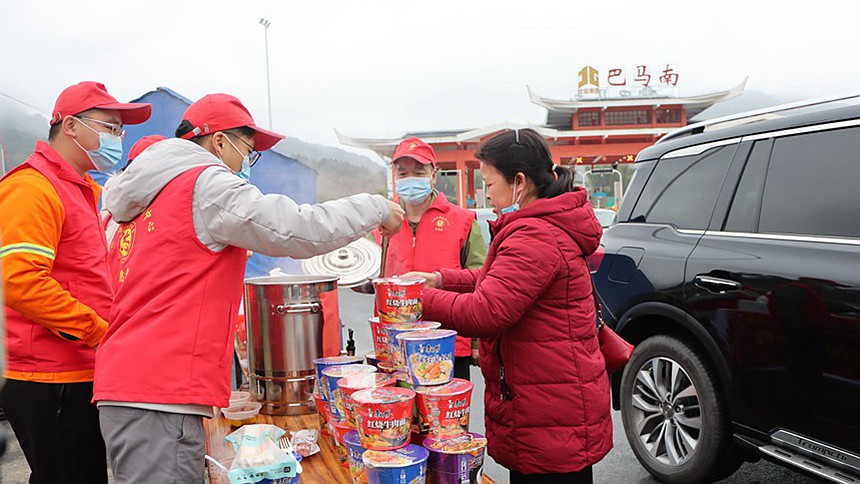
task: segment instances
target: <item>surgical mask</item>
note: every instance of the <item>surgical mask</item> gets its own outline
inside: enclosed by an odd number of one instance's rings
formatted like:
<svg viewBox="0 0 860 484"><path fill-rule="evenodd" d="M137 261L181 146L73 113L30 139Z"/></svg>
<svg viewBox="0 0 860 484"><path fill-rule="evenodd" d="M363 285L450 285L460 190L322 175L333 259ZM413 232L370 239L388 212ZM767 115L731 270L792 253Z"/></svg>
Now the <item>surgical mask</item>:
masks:
<svg viewBox="0 0 860 484"><path fill-rule="evenodd" d="M243 156L241 168L239 172L234 172L239 178L244 180L250 182L251 167L250 164L250 155L242 155L242 153L230 139L229 136L225 135L225 138L238 153Z"/></svg>
<svg viewBox="0 0 860 484"><path fill-rule="evenodd" d="M512 195L513 204L507 207L501 209L500 212L503 214L511 213L516 211L520 209L520 206L518 202L519 198L515 198L516 196L517 180L515 177L513 188Z"/></svg>
<svg viewBox="0 0 860 484"><path fill-rule="evenodd" d="M106 172L116 167L121 160L123 153L122 138L108 133L97 131L79 119L78 121L99 136L99 147L95 150L90 151L85 149L78 143L76 139L73 140L78 147L86 153L96 169L100 172Z"/></svg>
<svg viewBox="0 0 860 484"><path fill-rule="evenodd" d="M414 205L421 203L427 199L432 192L431 178L421 177L408 177L396 180L396 192L407 204Z"/></svg>

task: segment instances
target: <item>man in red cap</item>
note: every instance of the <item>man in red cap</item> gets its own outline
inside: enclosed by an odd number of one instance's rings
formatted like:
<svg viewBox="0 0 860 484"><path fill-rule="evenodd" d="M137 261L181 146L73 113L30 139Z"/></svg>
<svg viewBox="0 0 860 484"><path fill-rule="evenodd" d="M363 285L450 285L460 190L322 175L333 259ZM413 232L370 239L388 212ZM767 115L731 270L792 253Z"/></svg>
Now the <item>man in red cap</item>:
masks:
<svg viewBox="0 0 860 484"><path fill-rule="evenodd" d="M449 202L444 195L435 190L437 175L435 152L432 147L420 139L414 137L403 140L398 146L392 159L395 181L395 190L406 213L403 228L398 234L391 238L386 263L386 277L413 272L434 272L444 268L481 268L486 256L486 246L474 212L459 207ZM455 347L455 377L470 380L470 362L477 361L477 342L458 336Z"/></svg>
<svg viewBox="0 0 860 484"><path fill-rule="evenodd" d="M241 295L247 249L267 255L306 258L337 249L377 228L391 236L402 224L403 210L382 196L363 194L315 205L299 205L285 195L264 194L246 180L261 152L274 146L283 136L256 126L248 110L233 95L215 94L205 96L187 109L173 139L164 140L145 150L126 171L114 178L104 200L105 207L121 225L110 248L109 258L115 291L110 325L97 354L94 398L100 409L101 426L117 482L154 483L172 482L203 483L205 442L202 418L213 416L212 406L228 407L235 324Z"/></svg>
<svg viewBox="0 0 860 484"><path fill-rule="evenodd" d="M0 226L4 232L0 254L4 267L6 334L8 349L7 384L2 393L2 404L31 469L30 483L107 483L104 443L100 434L97 408L91 404L96 348L107 328L112 296L105 238L99 222L97 205L101 189L86 172L93 169L104 171L116 166L122 156L123 125L142 123L152 114L150 104L121 104L107 92L104 85L94 82L81 82L62 91L52 113L48 142L37 142L34 153L0 182Z"/></svg>

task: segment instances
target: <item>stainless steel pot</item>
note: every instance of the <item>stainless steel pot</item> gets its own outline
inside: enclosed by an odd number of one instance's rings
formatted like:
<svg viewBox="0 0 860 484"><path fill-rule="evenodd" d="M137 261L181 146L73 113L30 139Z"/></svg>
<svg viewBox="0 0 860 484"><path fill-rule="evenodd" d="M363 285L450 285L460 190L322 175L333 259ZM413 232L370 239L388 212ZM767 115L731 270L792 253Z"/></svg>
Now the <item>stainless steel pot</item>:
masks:
<svg viewBox="0 0 860 484"><path fill-rule="evenodd" d="M320 294L337 290L337 277L294 275L281 275L245 279L245 309L248 339L248 353L252 396L263 405L261 412L272 415L296 415L316 412L312 394L316 377L313 360L322 357L323 339L323 316Z"/></svg>

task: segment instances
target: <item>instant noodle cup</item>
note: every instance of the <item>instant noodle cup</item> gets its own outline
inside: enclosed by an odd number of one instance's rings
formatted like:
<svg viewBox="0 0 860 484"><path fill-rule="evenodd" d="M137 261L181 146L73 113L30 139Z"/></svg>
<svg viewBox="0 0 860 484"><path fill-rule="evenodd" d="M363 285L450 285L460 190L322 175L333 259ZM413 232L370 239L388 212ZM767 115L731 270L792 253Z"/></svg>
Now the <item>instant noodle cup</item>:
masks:
<svg viewBox="0 0 860 484"><path fill-rule="evenodd" d="M366 450L362 457L366 470L369 484L425 484L429 451L424 447L410 444L403 448L389 452Z"/></svg>
<svg viewBox="0 0 860 484"><path fill-rule="evenodd" d="M353 394L352 398L356 406L354 413L362 445L367 449L374 450L393 450L406 446L409 441L415 392L409 389L393 387L386 387L373 389L361 390Z"/></svg>
<svg viewBox="0 0 860 484"><path fill-rule="evenodd" d="M396 338L398 334L414 331L436 329L441 328L441 323L436 322L422 321L424 322L394 324L387 326L390 358L394 365L395 371L406 371L406 362L403 347Z"/></svg>
<svg viewBox="0 0 860 484"><path fill-rule="evenodd" d="M388 332L386 328L388 323L383 322L377 317L371 317L369 321L375 354L379 364L390 361L391 357L389 351Z"/></svg>
<svg viewBox="0 0 860 484"><path fill-rule="evenodd" d="M426 279L418 277L403 278L394 277L392 278L380 278L372 280L376 296L376 307L378 312L379 320L384 323L390 324L416 322L421 320L422 312L423 291Z"/></svg>
<svg viewBox="0 0 860 484"><path fill-rule="evenodd" d="M422 386L440 385L450 382L453 377L455 340L457 331L437 329L410 332L398 335L398 340L404 345L408 369L413 385Z"/></svg>
<svg viewBox="0 0 860 484"><path fill-rule="evenodd" d="M424 447L429 450L428 469L428 484L478 484L482 481L485 449L487 445L487 439L477 433L467 433L451 439L440 440L429 438L424 441Z"/></svg>
<svg viewBox="0 0 860 484"><path fill-rule="evenodd" d="M346 448L350 472L350 476L353 484L368 484L368 480L362 457L366 449L361 444L358 432L353 430L345 434L343 441Z"/></svg>
<svg viewBox="0 0 860 484"><path fill-rule="evenodd" d="M373 374L350 375L343 378L338 381L338 385L346 416L347 421L352 428L356 427L354 414L355 404L351 397L356 391L367 389L387 387L394 386L397 381L393 375L380 373L371 373Z"/></svg>
<svg viewBox="0 0 860 484"><path fill-rule="evenodd" d="M324 402L327 401L327 397L325 387L324 377L322 373L324 369L333 366L337 366L362 363L362 358L353 356L338 356L334 357L330 357L320 358L313 360L315 366L317 382L317 390Z"/></svg>
<svg viewBox="0 0 860 484"><path fill-rule="evenodd" d="M324 381L326 385L327 397L327 402L331 419L346 419L346 414L338 385L338 381L349 375L372 374L378 370L375 367L363 364L352 364L354 365L333 366L323 370Z"/></svg>
<svg viewBox="0 0 860 484"><path fill-rule="evenodd" d="M367 353L364 355L365 361L365 363L372 366L378 367L379 361L379 360L374 352L369 352L371 353Z"/></svg>
<svg viewBox="0 0 860 484"><path fill-rule="evenodd" d="M336 419L332 418L329 423L329 430L330 428L332 442L337 451L340 463L343 467L347 467L347 451L343 441L344 437L349 431L353 430L344 419Z"/></svg>
<svg viewBox="0 0 860 484"><path fill-rule="evenodd" d="M318 392L314 392L313 396L316 408L319 418L321 433L328 434L328 426L327 424L329 419L328 414L328 406L327 402L323 401L322 397Z"/></svg>
<svg viewBox="0 0 860 484"><path fill-rule="evenodd" d="M417 408L421 423L429 426L429 433L432 438L442 440L458 436L468 432L472 390L474 385L469 381L455 378L448 384L437 386L427 386L415 387Z"/></svg>

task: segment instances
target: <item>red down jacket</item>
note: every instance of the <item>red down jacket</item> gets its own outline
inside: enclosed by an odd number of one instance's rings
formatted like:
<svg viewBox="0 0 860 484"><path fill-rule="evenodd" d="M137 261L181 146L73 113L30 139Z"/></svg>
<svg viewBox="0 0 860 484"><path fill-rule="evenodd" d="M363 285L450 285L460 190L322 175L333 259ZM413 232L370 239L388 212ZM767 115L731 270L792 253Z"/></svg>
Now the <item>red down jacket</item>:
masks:
<svg viewBox="0 0 860 484"><path fill-rule="evenodd" d="M537 200L519 211L504 215L491 228L494 235L484 267L473 270L442 269L442 288L425 290L424 315L426 320L438 321L465 336L481 339L480 362L486 385L484 398L489 454L500 464L512 470L527 474L576 472L601 460L612 447L612 427L610 413L610 386L596 336L595 312L589 275L584 257L597 250L602 231L583 189L551 198Z"/></svg>

